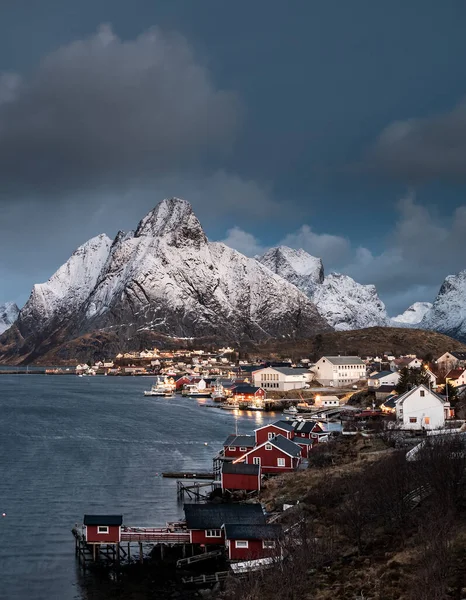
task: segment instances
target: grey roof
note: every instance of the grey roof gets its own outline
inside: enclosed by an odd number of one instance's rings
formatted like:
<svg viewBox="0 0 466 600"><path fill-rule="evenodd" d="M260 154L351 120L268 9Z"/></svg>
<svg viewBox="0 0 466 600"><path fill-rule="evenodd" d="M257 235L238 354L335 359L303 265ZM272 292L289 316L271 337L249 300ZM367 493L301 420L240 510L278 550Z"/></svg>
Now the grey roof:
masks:
<svg viewBox="0 0 466 600"><path fill-rule="evenodd" d="M277 524L254 525L234 524L227 524L225 527L225 538L232 540L269 540L278 539L282 533L282 529L281 525Z"/></svg>
<svg viewBox="0 0 466 600"><path fill-rule="evenodd" d="M95 526L93 525L102 526L121 526L123 521L122 515L91 515L85 514L84 517L83 524L87 526L88 525Z"/></svg>
<svg viewBox="0 0 466 600"><path fill-rule="evenodd" d="M194 529L198 530L207 529L219 529L224 525L231 523L236 524L250 524L265 525L266 521L262 508L259 504L184 504L184 510L188 529Z"/></svg>
<svg viewBox="0 0 466 600"><path fill-rule="evenodd" d="M355 364L364 365L364 363L360 357L354 356L324 356L323 358L327 359L330 362L335 365L346 365Z"/></svg>
<svg viewBox="0 0 466 600"><path fill-rule="evenodd" d="M293 457L299 457L301 454L301 448L297 444L281 435L279 435L267 441L272 445Z"/></svg>
<svg viewBox="0 0 466 600"><path fill-rule="evenodd" d="M466 352L464 352L454 351L449 353L459 360L466 360Z"/></svg>
<svg viewBox="0 0 466 600"><path fill-rule="evenodd" d="M375 388L375 393L389 393L396 389L396 384L385 384Z"/></svg>
<svg viewBox="0 0 466 600"><path fill-rule="evenodd" d="M255 436L251 435L240 435L230 434L223 444L224 448L226 446L254 447L255 443Z"/></svg>
<svg viewBox="0 0 466 600"><path fill-rule="evenodd" d="M315 426L320 424L315 421L294 421L293 423L294 431L297 433L311 433Z"/></svg>
<svg viewBox="0 0 466 600"><path fill-rule="evenodd" d="M370 375L370 379L380 379L389 375L393 375L395 373L391 371L382 371L380 372L373 373Z"/></svg>
<svg viewBox="0 0 466 600"><path fill-rule="evenodd" d="M269 424L269 425L273 425L282 429L290 432L294 431L294 428L292 422L283 420L279 420L274 422Z"/></svg>
<svg viewBox="0 0 466 600"><path fill-rule="evenodd" d="M313 444L313 440L303 437L304 438L295 437L293 441L296 444L301 445L311 445Z"/></svg>
<svg viewBox="0 0 466 600"><path fill-rule="evenodd" d="M309 369L304 368L282 367L267 367L265 368L270 368L281 373L285 375L304 375L309 374Z"/></svg>
<svg viewBox="0 0 466 600"><path fill-rule="evenodd" d="M223 462L222 469L222 473L227 474L255 475L256 477L260 471L260 466L256 464L235 463L226 461L227 462Z"/></svg>
<svg viewBox="0 0 466 600"><path fill-rule="evenodd" d="M386 400L384 400L383 404L385 407L394 409L399 398L399 396L397 395L391 395L393 396L389 396Z"/></svg>

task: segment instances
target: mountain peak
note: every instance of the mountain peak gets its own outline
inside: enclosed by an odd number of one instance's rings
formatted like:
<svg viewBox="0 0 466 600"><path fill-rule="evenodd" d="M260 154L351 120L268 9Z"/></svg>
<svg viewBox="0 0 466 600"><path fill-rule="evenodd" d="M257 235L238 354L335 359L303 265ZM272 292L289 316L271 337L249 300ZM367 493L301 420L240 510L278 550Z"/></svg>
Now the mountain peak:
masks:
<svg viewBox="0 0 466 600"><path fill-rule="evenodd" d="M160 237L165 239L169 245L179 247L184 245L199 246L207 242L207 239L200 223L194 213L191 205L188 201L177 198L170 198L162 201L141 220L135 232L135 237Z"/></svg>
<svg viewBox="0 0 466 600"><path fill-rule="evenodd" d="M268 250L258 261L272 271L295 285L305 293L310 296L314 290L315 286L323 282L324 278L324 269L321 259L312 256L302 249L295 249L285 246L278 246Z"/></svg>
<svg viewBox="0 0 466 600"><path fill-rule="evenodd" d="M402 313L394 317L392 321L395 325L401 323L401 324L414 325L419 324L433 306L431 302L416 302L407 309Z"/></svg>
<svg viewBox="0 0 466 600"><path fill-rule="evenodd" d="M19 310L16 304L12 302L7 302L0 305L0 334L7 330L16 320L19 314Z"/></svg>

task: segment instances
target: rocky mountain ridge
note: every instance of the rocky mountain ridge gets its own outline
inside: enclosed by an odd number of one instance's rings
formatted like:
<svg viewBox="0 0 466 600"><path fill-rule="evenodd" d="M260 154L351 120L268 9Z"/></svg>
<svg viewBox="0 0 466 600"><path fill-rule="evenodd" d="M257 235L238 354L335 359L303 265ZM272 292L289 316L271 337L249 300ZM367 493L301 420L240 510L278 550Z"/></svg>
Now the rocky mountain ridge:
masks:
<svg viewBox="0 0 466 600"><path fill-rule="evenodd" d="M16 320L20 312L18 307L15 303L11 302L7 302L0 305L0 334L1 334L11 327Z"/></svg>

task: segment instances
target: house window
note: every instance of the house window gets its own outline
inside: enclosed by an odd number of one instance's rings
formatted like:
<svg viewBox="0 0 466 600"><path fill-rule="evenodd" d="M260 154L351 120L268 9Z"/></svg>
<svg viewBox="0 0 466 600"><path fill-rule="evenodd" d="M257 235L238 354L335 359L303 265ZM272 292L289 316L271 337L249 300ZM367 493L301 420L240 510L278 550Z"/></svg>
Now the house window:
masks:
<svg viewBox="0 0 466 600"><path fill-rule="evenodd" d="M415 417L410 417L409 420L410 423L415 423L417 422L417 418Z"/></svg>
<svg viewBox="0 0 466 600"><path fill-rule="evenodd" d="M268 440L270 440L274 437L274 433L272 432L268 432Z"/></svg>
<svg viewBox="0 0 466 600"><path fill-rule="evenodd" d="M268 444L266 444L265 447L266 450L272 450L272 445Z"/></svg>
<svg viewBox="0 0 466 600"><path fill-rule="evenodd" d="M430 417L424 417L424 422L426 425L430 425Z"/></svg>
<svg viewBox="0 0 466 600"><path fill-rule="evenodd" d="M305 433L301 433L301 437L305 437L306 434Z"/></svg>
<svg viewBox="0 0 466 600"><path fill-rule="evenodd" d="M229 451L236 451L236 447L234 447L230 446L229 449Z"/></svg>
<svg viewBox="0 0 466 600"><path fill-rule="evenodd" d="M260 457L253 457L253 464L259 465L261 464L261 460Z"/></svg>
<svg viewBox="0 0 466 600"><path fill-rule="evenodd" d="M248 541L244 540L236 540L235 543L235 547L238 549L247 549L248 547Z"/></svg>
<svg viewBox="0 0 466 600"><path fill-rule="evenodd" d="M277 461L277 466L280 467L285 467L285 459L283 458L278 458Z"/></svg>
<svg viewBox="0 0 466 600"><path fill-rule="evenodd" d="M205 535L206 537L213 538L217 538L221 537L221 530L219 529L212 529L210 530L206 530Z"/></svg>
<svg viewBox="0 0 466 600"><path fill-rule="evenodd" d="M107 526L98 526L98 533L101 534L108 534L109 532L109 527Z"/></svg>
<svg viewBox="0 0 466 600"><path fill-rule="evenodd" d="M263 540L263 544L262 545L264 549L270 549L275 547L275 541L273 540Z"/></svg>
<svg viewBox="0 0 466 600"><path fill-rule="evenodd" d="M246 452L247 450L247 448L245 447L240 447L240 451L242 452Z"/></svg>
<svg viewBox="0 0 466 600"><path fill-rule="evenodd" d="M425 392L424 390L420 390L420 396L423 397L425 396Z"/></svg>

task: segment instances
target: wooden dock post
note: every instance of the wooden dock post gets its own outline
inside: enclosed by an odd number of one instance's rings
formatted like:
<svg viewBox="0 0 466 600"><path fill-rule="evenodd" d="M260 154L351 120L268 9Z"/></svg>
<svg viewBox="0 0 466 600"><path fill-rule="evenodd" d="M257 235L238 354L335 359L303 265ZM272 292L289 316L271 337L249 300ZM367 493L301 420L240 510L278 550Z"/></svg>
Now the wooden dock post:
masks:
<svg viewBox="0 0 466 600"><path fill-rule="evenodd" d="M95 563L96 559L96 544L94 544L92 545L93 551L92 549L93 560Z"/></svg>
<svg viewBox="0 0 466 600"><path fill-rule="evenodd" d="M143 561L143 555L142 542L139 542L139 556L140 562L142 565Z"/></svg>
<svg viewBox="0 0 466 600"><path fill-rule="evenodd" d="M128 557L128 562L131 562L131 549L130 542L128 542L128 553L127 551Z"/></svg>

